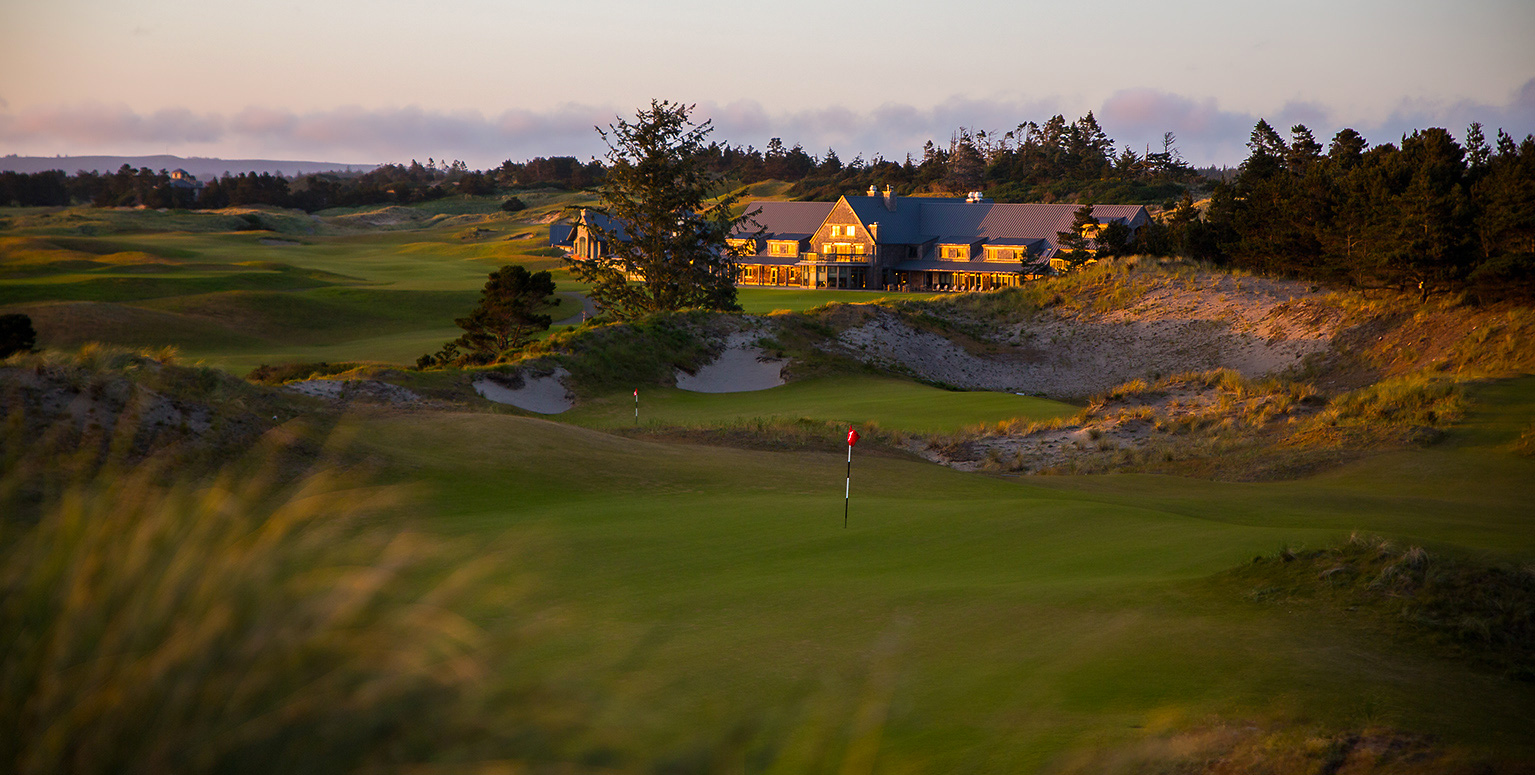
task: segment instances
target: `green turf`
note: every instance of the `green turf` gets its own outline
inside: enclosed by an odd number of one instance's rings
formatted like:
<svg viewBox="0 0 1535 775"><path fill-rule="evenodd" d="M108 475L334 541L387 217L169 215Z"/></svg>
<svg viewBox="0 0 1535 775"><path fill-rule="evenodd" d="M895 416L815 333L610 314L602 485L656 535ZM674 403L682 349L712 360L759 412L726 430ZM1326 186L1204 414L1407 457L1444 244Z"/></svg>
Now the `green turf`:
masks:
<svg viewBox="0 0 1535 775"><path fill-rule="evenodd" d="M938 294L924 293L912 293L764 288L760 287L745 286L738 288L738 302L745 312L759 314L782 310L791 311L802 311L833 302L860 303L891 299L914 299L931 298Z"/></svg>
<svg viewBox="0 0 1535 775"><path fill-rule="evenodd" d="M697 393L674 389L649 388L641 391L641 422L648 425L704 427L757 419L810 419L861 424L874 423L885 429L919 433L943 433L978 424L991 423L1019 417L1041 420L1073 415L1079 408L1059 402L1004 393L949 391L892 378L865 376L808 379L761 391L715 394ZM561 421L597 428L626 427L634 424L634 401L630 392L589 401L559 417Z"/></svg>
<svg viewBox="0 0 1535 775"><path fill-rule="evenodd" d="M1240 485L1146 475L1005 478L959 473L909 458L856 456L849 528L842 529L844 457L835 454L762 452L631 440L596 431L633 421L627 393L592 402L555 422L497 414L395 413L355 423L357 443L383 480L415 484L421 497L411 522L480 545L509 541L524 548L509 575L527 573L547 616L528 627L549 633L526 650L507 653L504 668L591 699L591 742L659 760L747 729L780 740L823 739L833 761L863 718L879 721L879 771L1019 772L1057 765L1071 751L1131 744L1159 732L1212 722L1331 729L1383 725L1535 759L1535 687L1427 654L1348 620L1252 603L1247 591L1212 582L1212 575L1279 546L1333 543L1357 528L1446 551L1535 563L1535 462L1508 449L1535 417L1535 377L1475 387L1476 409L1440 445L1374 456L1305 480ZM284 233L234 232L191 213L9 211L22 236L59 240L52 248L16 243L0 280L0 311L34 312L45 345L97 339L140 345L174 344L235 372L280 361L411 361L458 334L451 321L469 310L487 273L505 262L556 270L561 291L579 291L552 259L527 255L548 233L536 220L572 198L548 194L521 220L484 212L485 202L449 202L426 212L471 220L423 230L308 233L305 216L283 215ZM654 389L641 394L645 422L705 425L771 417L878 423L889 430L940 431L1013 416L1048 417L1072 411L1067 405L1008 395L951 392L872 376L808 380L758 393L709 395ZM872 299L888 294L742 288L741 303L752 313ZM104 264L141 254L162 262ZM262 244L275 236L302 244Z"/></svg>
<svg viewBox="0 0 1535 775"><path fill-rule="evenodd" d="M69 348L91 340L137 347L174 345L188 356L242 373L255 365L292 360L350 360L410 363L458 335L451 320L468 312L488 273L510 262L553 273L566 304L552 312L557 321L580 315L579 297L588 287L572 279L560 259L529 254L547 246L548 226L538 221L583 195L554 192L529 192L530 209L510 216L499 212L493 198L458 198L410 207L413 211L449 219L437 227L387 230L338 229L309 222L314 233L202 229L200 223L226 228L239 217L207 214L78 209L51 214L43 225L9 230L0 243L0 310L35 314L42 345ZM748 313L801 310L835 301L859 302L924 296L917 294L741 288L739 301ZM378 212L376 207L331 212L327 215ZM292 220L293 213L262 214Z"/></svg>
<svg viewBox="0 0 1535 775"><path fill-rule="evenodd" d="M1528 506L1535 465L1465 431L1438 448L1370 459L1315 480L1243 485L1149 476L999 478L959 473L913 460L855 456L850 527L842 528L844 459L838 454L774 453L634 441L541 420L482 415L412 415L377 419L359 428L360 440L402 477L427 485L418 519L427 528L479 542L514 540L528 549L515 571L533 574L543 597L565 620L555 643L530 658L541 675L602 687L594 737L657 755L693 738L723 737L741 719L769 720L845 743L862 699L882 706L881 771L1030 772L1071 750L1130 744L1153 732L1221 720L1342 730L1376 723L1435 735L1443 741L1535 756L1535 687L1424 653L1345 620L1255 605L1243 590L1211 583L1211 575L1284 545L1322 544L1361 528L1526 562L1535 554L1535 529ZM1535 379L1526 379L1471 421L1495 424L1500 438L1530 414L1495 415L1535 393Z"/></svg>

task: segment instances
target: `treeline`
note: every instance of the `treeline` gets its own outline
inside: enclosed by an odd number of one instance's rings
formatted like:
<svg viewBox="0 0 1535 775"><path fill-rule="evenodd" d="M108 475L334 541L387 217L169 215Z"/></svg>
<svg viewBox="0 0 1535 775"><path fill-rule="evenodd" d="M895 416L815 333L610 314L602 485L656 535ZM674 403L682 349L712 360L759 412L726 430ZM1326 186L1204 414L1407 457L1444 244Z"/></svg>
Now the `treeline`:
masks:
<svg viewBox="0 0 1535 775"><path fill-rule="evenodd" d="M139 206L154 208L205 209L259 205L296 208L311 212L332 207L416 203L460 193L474 195L494 194L503 184L499 172L470 171L462 161L441 164L431 159L427 163L387 164L365 173L331 173L306 175L291 179L267 172L230 174L208 180L201 185L175 179L170 172L124 166L114 173L78 172L71 177L58 170L28 174L10 172L0 173L0 206L65 206L73 204L89 204L102 207Z"/></svg>
<svg viewBox="0 0 1535 775"><path fill-rule="evenodd" d="M1400 143L1370 147L1354 129L1342 129L1325 148L1304 125L1293 126L1288 143L1266 122L1260 121L1251 134L1249 155L1232 182L1216 185L1191 254L1259 272L1414 291L1422 295L1466 289L1483 298L1535 297L1535 136L1518 142L1500 129L1490 145L1479 123L1470 125L1463 145L1442 128L1424 129L1404 137Z"/></svg>
<svg viewBox="0 0 1535 775"><path fill-rule="evenodd" d="M709 150L713 170L748 183L773 179L793 182L789 195L802 200L831 201L845 193L890 185L898 194L933 193L959 193L981 190L997 202L1094 201L1100 203L1157 203L1174 200L1201 176L1180 157L1174 134L1166 133L1161 150L1140 152L1127 147L1118 152L1091 112L1071 123L1058 114L1041 125L1030 121L1002 134L961 127L954 132L945 148L928 141L919 160L909 156L901 163L877 157L867 162L860 156L845 164L832 148L819 158L805 152L801 146L786 148L778 137L770 141L766 151L715 144Z"/></svg>
<svg viewBox="0 0 1535 775"><path fill-rule="evenodd" d="M928 141L920 158L894 162L878 157L844 162L833 148L818 157L774 137L765 149L714 143L704 150L710 171L743 184L775 179L793 183L788 195L801 200L830 201L845 193L890 185L900 194L985 191L996 201L1093 201L1101 203L1157 203L1173 201L1201 176L1183 161L1169 132L1160 151L1117 150L1090 112L1072 123L1058 114L1041 125L1028 121L1003 134L959 128L944 147ZM8 172L0 183L0 206L88 203L104 206L215 208L245 205L267 205L315 211L331 207L416 203L456 194L485 195L501 191L539 188L586 189L602 184L606 173L600 161L570 157L541 157L519 162L509 160L492 170L471 171L460 161L385 165L364 174L313 174L291 179L267 173L246 173L209 180L194 200L190 188L177 187L166 172L124 167L112 175L81 172L68 179L59 171L23 175Z"/></svg>

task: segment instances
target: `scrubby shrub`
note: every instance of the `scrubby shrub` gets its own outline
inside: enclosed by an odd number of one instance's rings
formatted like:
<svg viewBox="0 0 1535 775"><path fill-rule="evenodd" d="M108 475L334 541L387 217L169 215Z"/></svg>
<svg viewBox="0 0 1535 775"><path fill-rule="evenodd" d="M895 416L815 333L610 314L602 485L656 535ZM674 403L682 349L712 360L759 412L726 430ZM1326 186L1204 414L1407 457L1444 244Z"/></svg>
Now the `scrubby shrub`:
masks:
<svg viewBox="0 0 1535 775"><path fill-rule="evenodd" d="M320 378L350 371L364 364L353 362L340 362L336 363L322 362L292 362L273 365L262 364L247 374L245 378L250 381L262 384L279 385L294 381Z"/></svg>
<svg viewBox="0 0 1535 775"><path fill-rule="evenodd" d="M4 358L18 352L32 352L36 343L36 333L29 316L24 314L15 313L0 315L0 358Z"/></svg>
<svg viewBox="0 0 1535 775"><path fill-rule="evenodd" d="M1342 546L1312 550L1283 549L1277 556L1260 557L1228 574L1229 578L1264 592L1261 599L1293 607L1298 599L1312 599L1335 609L1346 610L1351 619L1372 619L1409 637L1424 639L1438 649L1501 668L1520 680L1535 681L1535 574L1528 569L1433 553L1416 546L1403 548L1382 537L1353 534Z"/></svg>

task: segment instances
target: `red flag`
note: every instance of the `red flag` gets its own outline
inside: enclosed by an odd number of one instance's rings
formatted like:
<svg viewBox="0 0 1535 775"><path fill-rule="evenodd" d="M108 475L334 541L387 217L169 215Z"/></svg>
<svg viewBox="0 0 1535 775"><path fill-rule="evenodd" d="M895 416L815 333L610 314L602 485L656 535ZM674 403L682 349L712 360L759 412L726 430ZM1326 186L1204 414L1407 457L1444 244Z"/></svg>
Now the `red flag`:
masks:
<svg viewBox="0 0 1535 775"><path fill-rule="evenodd" d="M848 446L851 447L856 444L860 437L858 433L850 426L848 431L847 440Z"/></svg>
<svg viewBox="0 0 1535 775"><path fill-rule="evenodd" d="M638 396L638 390L636 389L634 389L634 397L637 398Z"/></svg>

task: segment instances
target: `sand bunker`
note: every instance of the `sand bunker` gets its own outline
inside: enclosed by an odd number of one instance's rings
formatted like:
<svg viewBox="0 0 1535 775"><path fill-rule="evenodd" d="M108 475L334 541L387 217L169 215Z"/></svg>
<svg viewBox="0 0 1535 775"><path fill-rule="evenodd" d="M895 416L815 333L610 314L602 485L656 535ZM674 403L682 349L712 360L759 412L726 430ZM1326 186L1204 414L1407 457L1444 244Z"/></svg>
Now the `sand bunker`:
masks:
<svg viewBox="0 0 1535 775"><path fill-rule="evenodd" d="M867 323L840 333L836 349L864 362L961 388L1068 397L1087 397L1139 377L1152 381L1172 373L1230 368L1254 379L1301 366L1309 355L1326 352L1341 323L1341 316L1326 303L1322 293L1304 283L1203 273L1186 280L1163 281L1151 287L1129 308L1107 313L1043 310L1027 321L1008 325L986 354L975 354L936 332L916 329L888 310L875 311Z"/></svg>
<svg viewBox="0 0 1535 775"><path fill-rule="evenodd" d="M762 390L785 384L781 372L788 361L767 357L763 351L754 345L756 337L749 334L739 333L731 336L723 353L714 361L690 375L680 370L675 371L678 389L706 393L724 393Z"/></svg>
<svg viewBox="0 0 1535 775"><path fill-rule="evenodd" d="M489 374L477 378L473 383L474 390L488 400L543 414L557 414L570 410L575 400L563 381L570 373L562 368L557 368L551 375L530 377L520 374L507 375Z"/></svg>
<svg viewBox="0 0 1535 775"><path fill-rule="evenodd" d="M360 400L399 404L417 401L421 398L409 389L377 380L347 380L313 379L284 385L285 389L311 396L335 400Z"/></svg>

